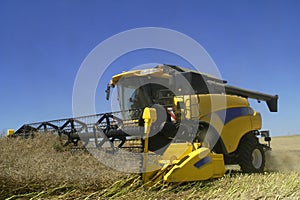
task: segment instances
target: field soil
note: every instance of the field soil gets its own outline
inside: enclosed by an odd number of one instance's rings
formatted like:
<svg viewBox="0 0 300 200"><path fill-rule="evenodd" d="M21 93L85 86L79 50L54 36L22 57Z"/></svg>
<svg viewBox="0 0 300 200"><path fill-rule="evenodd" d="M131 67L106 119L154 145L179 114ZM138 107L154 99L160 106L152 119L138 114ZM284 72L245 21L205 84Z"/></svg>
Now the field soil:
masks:
<svg viewBox="0 0 300 200"><path fill-rule="evenodd" d="M286 172L293 171L300 172L300 135L292 135L294 136L289 136L273 137L271 143L272 151L268 152L266 156L267 161L266 164L266 169L269 170L275 171Z"/></svg>
<svg viewBox="0 0 300 200"><path fill-rule="evenodd" d="M300 135L280 137L276 137L272 138L271 146L273 150L266 155L266 172L262 174L245 174L235 170L229 170L224 177L217 179L196 182L172 184L167 184L161 183L152 187L148 187L142 186L138 175L134 174L125 174L109 168L105 166L86 151L63 148L58 137L51 134L37 135L34 139L11 138L0 138L0 199L112 199L300 199Z"/></svg>

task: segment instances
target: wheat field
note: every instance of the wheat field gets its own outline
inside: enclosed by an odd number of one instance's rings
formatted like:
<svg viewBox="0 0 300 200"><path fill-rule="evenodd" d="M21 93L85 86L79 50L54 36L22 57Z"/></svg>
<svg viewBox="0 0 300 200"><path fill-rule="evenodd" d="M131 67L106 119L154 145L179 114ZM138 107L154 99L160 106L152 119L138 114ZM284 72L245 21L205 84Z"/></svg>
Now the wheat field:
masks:
<svg viewBox="0 0 300 200"><path fill-rule="evenodd" d="M268 171L263 174L244 174L234 170L229 170L223 178L199 182L195 182L176 184L167 184L161 183L151 187L145 187L141 185L139 176L135 174L125 174L106 167L88 153L84 151L71 151L67 149L62 149L57 136L50 134L41 134L32 139L12 138L0 138L0 199L112 199L300 199L300 136L275 137L272 142L273 151L267 155L267 163L266 170Z"/></svg>

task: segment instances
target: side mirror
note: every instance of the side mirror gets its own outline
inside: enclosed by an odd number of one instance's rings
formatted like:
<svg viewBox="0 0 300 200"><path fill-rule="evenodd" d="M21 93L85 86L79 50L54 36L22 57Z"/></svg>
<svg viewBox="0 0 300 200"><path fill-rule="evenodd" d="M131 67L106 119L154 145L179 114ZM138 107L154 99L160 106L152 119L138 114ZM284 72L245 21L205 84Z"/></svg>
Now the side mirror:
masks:
<svg viewBox="0 0 300 200"><path fill-rule="evenodd" d="M106 100L109 100L110 96L110 90L111 86L109 83L107 86L107 89L105 90L106 94Z"/></svg>

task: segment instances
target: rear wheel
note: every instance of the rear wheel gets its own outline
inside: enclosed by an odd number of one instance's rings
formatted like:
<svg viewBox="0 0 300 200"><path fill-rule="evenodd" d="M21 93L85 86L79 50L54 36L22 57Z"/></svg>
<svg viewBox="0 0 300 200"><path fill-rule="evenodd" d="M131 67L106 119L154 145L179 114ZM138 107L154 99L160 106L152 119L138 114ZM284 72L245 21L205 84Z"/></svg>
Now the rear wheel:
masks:
<svg viewBox="0 0 300 200"><path fill-rule="evenodd" d="M243 137L240 143L238 151L238 162L240 166L242 171L248 173L261 173L264 171L265 161L265 156L264 152L263 147L258 141L257 137L252 133L249 133Z"/></svg>

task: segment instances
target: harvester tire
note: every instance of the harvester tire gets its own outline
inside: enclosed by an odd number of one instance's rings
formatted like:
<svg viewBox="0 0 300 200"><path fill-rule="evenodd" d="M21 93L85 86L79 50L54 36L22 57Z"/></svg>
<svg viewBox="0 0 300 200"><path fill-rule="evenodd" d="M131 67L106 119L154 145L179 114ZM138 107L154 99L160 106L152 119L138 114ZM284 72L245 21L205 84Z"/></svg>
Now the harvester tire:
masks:
<svg viewBox="0 0 300 200"><path fill-rule="evenodd" d="M238 162L240 166L242 171L248 173L261 173L264 171L265 163L265 156L264 152L263 147L259 142L256 136L252 133L249 133L243 137L240 143L238 151Z"/></svg>

